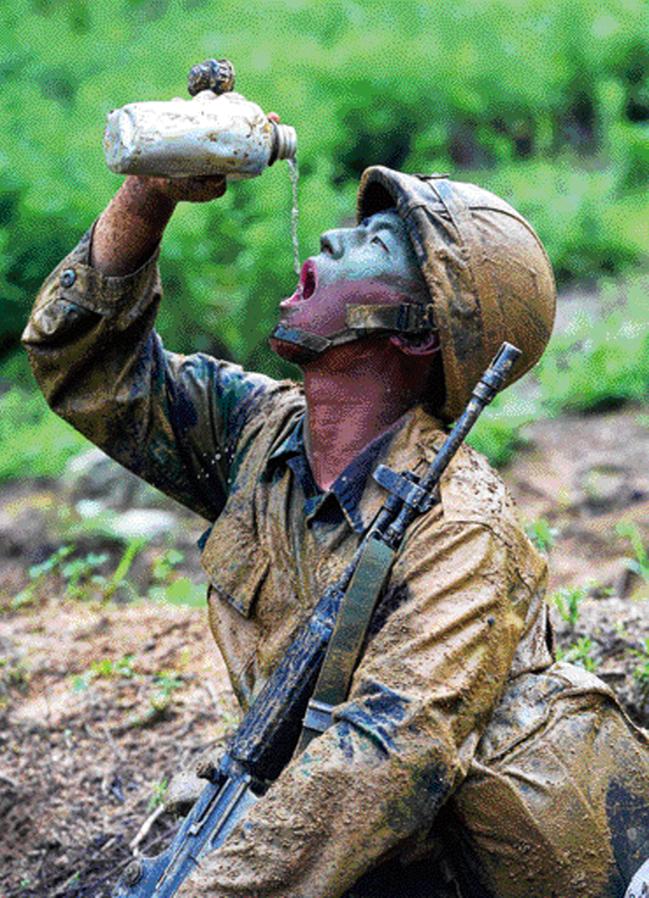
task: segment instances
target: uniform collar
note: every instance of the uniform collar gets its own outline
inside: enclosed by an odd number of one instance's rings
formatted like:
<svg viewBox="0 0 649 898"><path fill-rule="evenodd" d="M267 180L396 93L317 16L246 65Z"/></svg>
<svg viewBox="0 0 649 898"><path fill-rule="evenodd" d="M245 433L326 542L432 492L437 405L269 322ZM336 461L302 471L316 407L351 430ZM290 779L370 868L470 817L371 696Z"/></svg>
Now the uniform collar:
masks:
<svg viewBox="0 0 649 898"><path fill-rule="evenodd" d="M331 519L332 503L337 504L351 528L358 533L364 532L370 525L386 498L386 491L370 477L377 465L382 462L400 472L413 471L420 474L435 456L435 445L443 436L441 423L418 405L409 410L393 427L369 444L347 467L327 492L322 492L315 483L306 454L303 435L304 415L299 416L287 434L269 456L267 466L269 471L284 464L290 468L301 484L305 497L304 509L307 522Z"/></svg>

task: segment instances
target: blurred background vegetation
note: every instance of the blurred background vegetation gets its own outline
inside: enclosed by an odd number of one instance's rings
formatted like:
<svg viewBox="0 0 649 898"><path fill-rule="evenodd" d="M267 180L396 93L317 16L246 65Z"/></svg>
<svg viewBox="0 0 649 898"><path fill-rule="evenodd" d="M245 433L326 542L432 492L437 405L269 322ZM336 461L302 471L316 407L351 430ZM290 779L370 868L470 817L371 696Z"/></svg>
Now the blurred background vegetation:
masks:
<svg viewBox="0 0 649 898"><path fill-rule="evenodd" d="M568 408L580 411L647 397L649 382L646 291L638 277L647 272L649 249L649 4L640 0L461 0L434 3L321 0L220 0L7 0L0 9L0 72L2 76L0 168L0 478L59 473L66 458L86 443L44 409L17 343L39 283L93 222L120 182L105 166L100 140L107 111L126 102L182 95L190 66L210 56L231 57L238 71L238 89L297 128L299 139L301 257L316 251L318 233L352 217L358 178L365 165L380 163L410 171L451 171L459 179L474 180L504 196L531 219L549 250L561 288L586 287L599 297L600 308L557 339L537 372L535 388L506 397L476 440L496 462L506 461L526 419ZM265 345L279 299L293 292L289 177L282 163L254 181L232 185L225 198L208 206L179 209L165 238L162 265L166 294L158 326L169 349L210 351L273 374L285 373Z"/></svg>

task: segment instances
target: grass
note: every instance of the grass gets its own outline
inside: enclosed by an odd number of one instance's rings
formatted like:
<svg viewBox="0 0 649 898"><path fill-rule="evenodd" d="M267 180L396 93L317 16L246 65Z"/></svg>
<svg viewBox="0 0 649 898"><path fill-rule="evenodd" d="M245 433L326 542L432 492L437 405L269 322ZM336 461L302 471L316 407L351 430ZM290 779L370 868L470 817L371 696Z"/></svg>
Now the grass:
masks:
<svg viewBox="0 0 649 898"><path fill-rule="evenodd" d="M637 576L641 578L645 583L649 583L649 553L646 548L643 541L642 535L637 525L628 521L620 521L616 527L616 533L629 541L634 556L626 559L626 565L629 570Z"/></svg>
<svg viewBox="0 0 649 898"><path fill-rule="evenodd" d="M646 638L643 642L640 650L636 649L632 649L633 654L635 655L639 662L634 671L634 676L640 685L641 690L644 695L649 694L649 638Z"/></svg>
<svg viewBox="0 0 649 898"><path fill-rule="evenodd" d="M0 397L0 483L27 477L38 478L54 478L61 475L69 459L90 447L88 441L67 424L51 412L41 394L35 390L29 391L13 386Z"/></svg>
<svg viewBox="0 0 649 898"><path fill-rule="evenodd" d="M557 650L557 660L571 662L582 667L587 671L594 673L598 668L600 664L599 660L595 657L594 652L595 647L590 637L586 636L582 636L565 651Z"/></svg>
<svg viewBox="0 0 649 898"><path fill-rule="evenodd" d="M571 586L558 589L550 598L550 602L554 604L563 620L574 630L578 622L580 614L580 604L588 596L588 589L584 587Z"/></svg>
<svg viewBox="0 0 649 898"><path fill-rule="evenodd" d="M553 527L545 517L541 517L528 523L525 528L527 534L538 550L542 553L547 556L555 544L559 533L558 529Z"/></svg>

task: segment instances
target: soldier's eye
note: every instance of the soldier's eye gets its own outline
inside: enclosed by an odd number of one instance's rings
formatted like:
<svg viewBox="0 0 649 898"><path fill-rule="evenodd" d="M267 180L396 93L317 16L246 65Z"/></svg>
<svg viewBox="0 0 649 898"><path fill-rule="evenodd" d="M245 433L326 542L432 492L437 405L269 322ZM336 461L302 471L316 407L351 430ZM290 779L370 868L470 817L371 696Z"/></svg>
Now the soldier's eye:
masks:
<svg viewBox="0 0 649 898"><path fill-rule="evenodd" d="M372 244L376 244L380 245L383 250L387 253L389 253L389 250L386 244L379 237L375 235L372 239L371 242Z"/></svg>

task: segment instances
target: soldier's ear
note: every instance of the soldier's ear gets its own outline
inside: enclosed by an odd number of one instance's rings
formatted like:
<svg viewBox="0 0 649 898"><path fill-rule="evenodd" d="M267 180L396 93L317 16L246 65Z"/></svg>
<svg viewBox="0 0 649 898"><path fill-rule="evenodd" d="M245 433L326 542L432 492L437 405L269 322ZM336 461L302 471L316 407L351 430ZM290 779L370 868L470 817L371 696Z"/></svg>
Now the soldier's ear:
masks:
<svg viewBox="0 0 649 898"><path fill-rule="evenodd" d="M394 335L389 337L389 342L406 355L415 356L429 356L439 352L440 348L439 337L438 333L435 331L422 337L409 337L402 335Z"/></svg>

